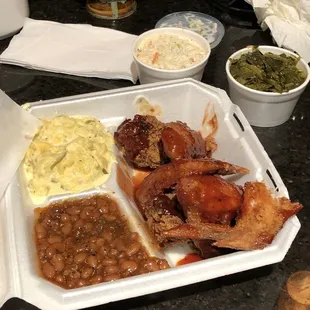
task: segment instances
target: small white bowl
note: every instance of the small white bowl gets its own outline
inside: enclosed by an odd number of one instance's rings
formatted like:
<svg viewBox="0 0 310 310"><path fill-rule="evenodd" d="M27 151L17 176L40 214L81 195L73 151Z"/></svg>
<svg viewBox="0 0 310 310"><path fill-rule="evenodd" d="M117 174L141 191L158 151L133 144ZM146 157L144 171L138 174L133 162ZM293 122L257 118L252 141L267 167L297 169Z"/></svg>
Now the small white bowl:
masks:
<svg viewBox="0 0 310 310"><path fill-rule="evenodd" d="M238 59L241 55L252 51L252 46L240 50L231 55L226 63L226 72L229 84L229 92L231 100L239 106L251 125L261 127L273 127L285 123L290 117L300 97L310 80L310 72L308 64L301 58L296 66L301 70L306 73L306 80L301 85L296 88L284 93L274 93L254 90L243 85L234 79L230 72L231 59ZM285 49L271 46L258 46L259 50L263 53L270 52L278 55L283 53L297 57L298 55Z"/></svg>
<svg viewBox="0 0 310 310"><path fill-rule="evenodd" d="M201 81L203 75L204 69L208 61L210 54L211 50L210 45L206 39L200 35L190 30L171 27L161 28L151 30L144 33L139 36L135 41L133 45L132 52L135 64L137 68L139 79L141 84L151 83L170 80L186 78L192 78L196 80ZM139 60L136 56L137 50L143 40L144 40L148 37L155 35L156 34L164 34L175 35L180 37L187 38L192 40L198 44L205 50L206 54L202 61L194 65L187 68L176 70L167 70L155 68L144 63Z"/></svg>

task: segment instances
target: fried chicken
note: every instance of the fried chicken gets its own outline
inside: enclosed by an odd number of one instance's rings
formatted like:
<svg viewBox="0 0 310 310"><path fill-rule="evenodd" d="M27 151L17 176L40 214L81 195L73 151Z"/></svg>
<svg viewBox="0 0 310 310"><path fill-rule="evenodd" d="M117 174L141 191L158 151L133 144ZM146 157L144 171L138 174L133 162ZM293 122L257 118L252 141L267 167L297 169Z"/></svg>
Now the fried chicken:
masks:
<svg viewBox="0 0 310 310"><path fill-rule="evenodd" d="M242 192L240 188L233 183L229 183L220 177L208 175L194 175L180 179L176 187L176 195L188 222L204 223L205 222L209 223L230 225L231 221L237 216L239 208L242 204Z"/></svg>
<svg viewBox="0 0 310 310"><path fill-rule="evenodd" d="M120 125L114 135L114 138L117 146L127 161L137 167L142 168L151 168L153 169L165 162L165 156L161 141L161 134L164 127L164 124L158 120L153 116L135 115L134 120L127 119Z"/></svg>
<svg viewBox="0 0 310 310"><path fill-rule="evenodd" d="M176 204L172 205L171 201L167 201L168 197L163 199L165 189L170 189L184 178L194 175L199 175L220 174L225 175L239 173L248 173L247 169L224 162L208 159L197 159L193 160L178 160L165 165L161 166L155 170L143 180L136 192L136 201L139 207L143 212L151 231L162 246L166 246L168 244L172 244L170 239L163 235L163 232L175 227L185 224L184 219L176 209ZM224 218L231 218L223 213L221 217L222 222ZM194 213L182 212L182 214L189 215ZM171 238L179 242L177 239L187 239L185 238L173 238ZM160 196L160 203L157 201Z"/></svg>
<svg viewBox="0 0 310 310"><path fill-rule="evenodd" d="M203 158L210 157L216 146L214 140L207 139L205 141L200 133L190 129L186 124L181 122L163 123L158 120L153 116L143 115L135 115L134 120L126 119L117 129L114 136L116 144L128 162L139 168L147 168L154 169L167 162L180 159Z"/></svg>
<svg viewBox="0 0 310 310"><path fill-rule="evenodd" d="M273 198L270 193L265 184L260 182L246 182L244 189L244 199L239 214L236 219L236 225L232 227L228 225L222 225L210 223L205 223L197 225L193 223L184 224L164 232L162 235L168 238L181 238L199 240L210 239L216 241L211 245L224 248L230 248L240 250L247 250L262 249L272 242L274 238L287 220L292 216L299 212L303 207L300 203L293 203L288 199L284 197L280 198Z"/></svg>

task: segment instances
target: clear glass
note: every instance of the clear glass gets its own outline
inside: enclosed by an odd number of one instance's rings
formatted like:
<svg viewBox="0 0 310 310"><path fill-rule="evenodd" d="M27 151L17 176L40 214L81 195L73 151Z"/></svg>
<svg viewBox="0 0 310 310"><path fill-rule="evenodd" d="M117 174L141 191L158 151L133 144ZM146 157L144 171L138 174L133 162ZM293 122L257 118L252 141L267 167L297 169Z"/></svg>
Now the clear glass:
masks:
<svg viewBox="0 0 310 310"><path fill-rule="evenodd" d="M115 20L120 19L127 17L131 15L135 12L137 5L136 0L125 0L121 1L113 0L87 0L87 9L90 14L98 18L105 19Z"/></svg>

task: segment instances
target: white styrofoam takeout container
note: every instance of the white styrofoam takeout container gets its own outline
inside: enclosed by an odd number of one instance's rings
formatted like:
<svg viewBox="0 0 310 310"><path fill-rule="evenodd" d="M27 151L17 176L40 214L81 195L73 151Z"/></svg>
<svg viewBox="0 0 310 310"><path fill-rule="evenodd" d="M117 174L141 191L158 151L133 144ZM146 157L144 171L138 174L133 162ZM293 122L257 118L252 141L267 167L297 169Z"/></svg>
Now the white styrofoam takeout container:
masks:
<svg viewBox="0 0 310 310"><path fill-rule="evenodd" d="M142 34L137 38L133 44L132 51L134 62L136 66L139 78L140 84L152 83L170 80L185 78L192 78L196 80L201 81L203 75L204 69L208 61L211 52L211 48L209 42L202 36L190 30L180 28L168 27L163 28L159 28L148 31ZM140 61L136 55L137 50L143 40L154 35L158 35L159 34L166 34L179 36L184 38L188 38L192 40L197 43L205 50L206 54L202 61L190 67L178 70L169 70L159 69L148 65Z"/></svg>
<svg viewBox="0 0 310 310"><path fill-rule="evenodd" d="M230 72L231 59L238 59L241 55L252 51L252 45L236 52L230 56L226 63L226 72L229 84L229 94L232 101L239 106L251 125L262 127L271 127L280 125L286 122L290 117L300 97L310 80L310 70L308 64L301 58L296 66L301 70L306 73L307 77L303 84L296 88L285 93L275 93L259 91L249 88L236 81L232 76ZM259 50L264 53L269 52L279 55L283 53L297 57L298 55L288 50L282 48L270 46L259 46Z"/></svg>
<svg viewBox="0 0 310 310"><path fill-rule="evenodd" d="M70 290L65 290L50 283L38 275L35 250L32 233L33 227L33 210L36 206L32 204L27 191L22 171L15 176L0 204L1 209L0 244L0 272L1 276L0 289L0 306L10 297L18 297L42 309L51 310L78 309L152 293L211 279L278 262L284 258L301 226L296 216L289 219L271 244L263 250L249 251L242 251L178 267L108 283ZM210 128L207 121L216 114L219 126L215 137L219 148L214 154L215 158L250 168L250 174L241 176L230 176L229 179L239 184L255 180L264 181L272 190L276 196L288 196L288 192L275 168L249 124L238 107L233 105L224 91L190 79L185 79L144 86L139 86L33 103L27 109L34 115L41 118L49 118L58 114L79 115L88 115L96 117L113 132L125 118L132 118L138 111L133 103L137 96L144 95L152 104L161 106L163 112L160 119L165 122L178 120L188 123L193 129L200 130L203 135L208 135ZM152 252L152 247L134 205L118 187L115 172L117 164L114 164L110 179L101 187L76 196L84 196L90 193L108 193L116 198L121 208L131 223L132 228L141 233L148 248ZM162 254L172 266L190 250L185 247L177 247ZM64 198L60 197L53 197L48 201Z"/></svg>

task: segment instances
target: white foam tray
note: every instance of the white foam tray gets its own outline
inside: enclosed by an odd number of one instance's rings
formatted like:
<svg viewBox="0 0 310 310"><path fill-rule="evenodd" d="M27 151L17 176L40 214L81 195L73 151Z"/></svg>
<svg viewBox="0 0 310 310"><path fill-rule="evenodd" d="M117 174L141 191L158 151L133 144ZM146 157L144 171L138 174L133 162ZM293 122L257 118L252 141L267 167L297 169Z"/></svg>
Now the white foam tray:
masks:
<svg viewBox="0 0 310 310"><path fill-rule="evenodd" d="M22 174L18 173L8 189L1 203L0 258L0 297L1 305L10 297L18 297L42 309L53 310L78 309L157 292L219 277L279 262L284 258L301 226L296 216L288 220L271 245L262 250L238 252L183 266L117 281L71 290L65 290L50 283L39 276L37 272L37 265L32 232L33 226L33 206L26 190ZM219 128L216 135L218 149L214 154L215 158L226 161L249 168L252 173L233 180L239 184L256 180L263 181L274 190L275 195L288 197L288 192L274 166L239 108L232 103L224 91L190 79L180 80L88 94L34 103L29 106L28 110L37 117L51 117L62 113L70 115L90 115L99 119L113 131L126 117L131 118L138 112L133 104L138 95L144 95L153 104L161 105L163 112L161 121L171 121L178 120L188 123L193 129L205 131L201 126L205 110L213 107L219 122ZM144 226L137 221L139 217L133 204L128 201L117 185L114 165L112 175L106 184L94 192L108 192L116 197L124 213L130 217L132 227L146 237ZM166 251L166 257L172 266L187 251L186 247ZM151 249L146 238L145 244Z"/></svg>

